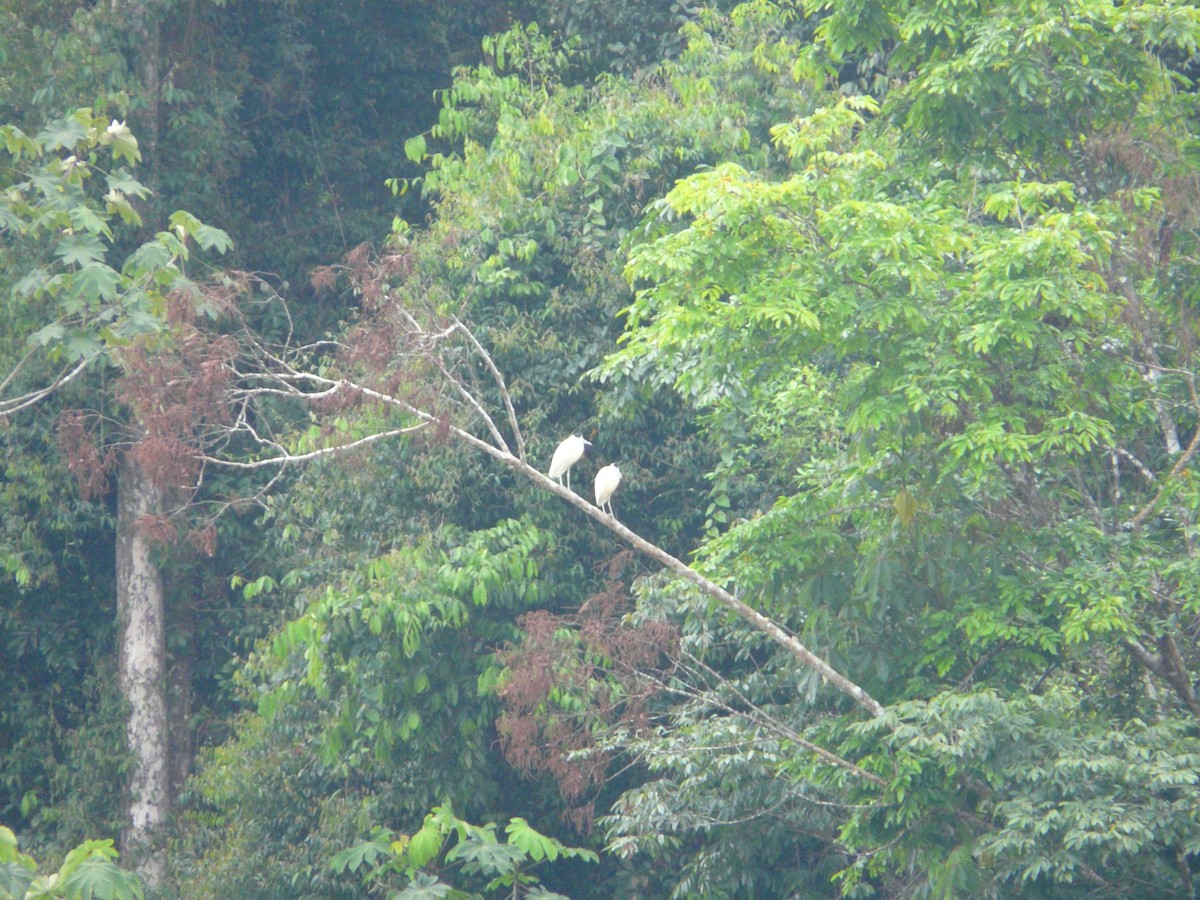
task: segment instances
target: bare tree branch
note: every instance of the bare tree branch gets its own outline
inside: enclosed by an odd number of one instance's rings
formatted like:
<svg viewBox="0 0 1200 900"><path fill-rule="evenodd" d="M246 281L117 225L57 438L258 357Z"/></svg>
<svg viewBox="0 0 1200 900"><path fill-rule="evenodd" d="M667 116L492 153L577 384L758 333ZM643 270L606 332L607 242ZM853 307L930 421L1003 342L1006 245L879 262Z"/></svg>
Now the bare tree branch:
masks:
<svg viewBox="0 0 1200 900"><path fill-rule="evenodd" d="M1137 531L1154 510L1177 476L1187 467L1200 447L1200 426L1198 426L1188 446L1161 482L1160 488L1152 499L1135 515L1130 524L1131 530ZM1172 370L1158 369L1162 371L1173 371L1182 376L1188 388L1193 410L1200 416L1200 396L1197 392L1194 374L1186 370Z"/></svg>
<svg viewBox="0 0 1200 900"><path fill-rule="evenodd" d="M261 445L279 449L279 455L252 461L229 460L206 455L201 458L207 464L240 469L257 469L306 462L326 456L341 454L384 439L412 433L426 428L428 423L422 423L411 427L392 429L384 432L374 433L347 443L323 448L300 454L292 454L276 442L255 436Z"/></svg>
<svg viewBox="0 0 1200 900"><path fill-rule="evenodd" d="M506 382L493 360L480 343L471 330L466 327L462 322L455 318L455 322L471 343L489 370L499 390L507 412L509 423L514 435L518 450L517 455L521 460L526 460L527 456L523 436Z"/></svg>
<svg viewBox="0 0 1200 900"><path fill-rule="evenodd" d="M243 392L261 396L273 394L309 400L334 398L339 394L365 398L402 411L425 425L432 425L460 441L488 455L541 488L559 496L649 558L685 580L766 635L873 716L883 716L883 707L867 692L803 645L797 638L720 585L636 533L616 519L530 465L523 456L523 441L517 441L522 455L513 455L488 414L483 416L494 443L409 400L345 378L334 378L299 369L292 360L259 346L258 355L271 371L243 378L243 383L258 383ZM438 358L440 345L456 331L464 334L493 377L516 436L521 435L504 381L488 352L461 321L435 331L426 331L409 310L397 306L393 309L409 332L408 354L430 361L459 396L469 396L469 388ZM264 446L274 449L276 456L250 462L221 462L241 468L255 468L297 462L347 451L384 438L414 431L420 423L304 454L292 454L276 442L260 438L246 422L243 426ZM470 408L482 412L482 402L471 396Z"/></svg>
<svg viewBox="0 0 1200 900"><path fill-rule="evenodd" d="M73 380L87 368L88 360L81 360L72 368L63 370L51 384L42 388L16 397L0 400L0 418L4 418L40 402ZM30 357L31 351L23 357L0 385L0 391L11 382Z"/></svg>
<svg viewBox="0 0 1200 900"><path fill-rule="evenodd" d="M731 691L742 705L740 709L714 696L706 697L727 713L744 719L768 731L809 751L826 763L846 771L881 788L888 787L885 780L803 737L791 727L763 709L727 679L722 679L717 672L701 660L689 654L689 662L691 666L704 672L708 677L720 681L725 689Z"/></svg>

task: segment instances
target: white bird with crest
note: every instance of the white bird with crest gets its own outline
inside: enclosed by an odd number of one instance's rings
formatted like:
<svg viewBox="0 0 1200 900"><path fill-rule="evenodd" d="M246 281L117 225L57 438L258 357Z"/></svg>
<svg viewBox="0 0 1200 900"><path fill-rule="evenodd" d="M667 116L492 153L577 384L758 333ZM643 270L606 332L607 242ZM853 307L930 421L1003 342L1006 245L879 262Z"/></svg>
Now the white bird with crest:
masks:
<svg viewBox="0 0 1200 900"><path fill-rule="evenodd" d="M621 481L622 477L619 467L615 464L610 464L601 468L595 476L594 485L596 504L603 510L607 507L607 512L615 517L612 507L611 499Z"/></svg>
<svg viewBox="0 0 1200 900"><path fill-rule="evenodd" d="M566 479L565 486L570 489L569 469L583 456L585 449L592 444L580 435L571 435L559 444L553 454L548 473L549 477L555 479L562 485L564 475Z"/></svg>

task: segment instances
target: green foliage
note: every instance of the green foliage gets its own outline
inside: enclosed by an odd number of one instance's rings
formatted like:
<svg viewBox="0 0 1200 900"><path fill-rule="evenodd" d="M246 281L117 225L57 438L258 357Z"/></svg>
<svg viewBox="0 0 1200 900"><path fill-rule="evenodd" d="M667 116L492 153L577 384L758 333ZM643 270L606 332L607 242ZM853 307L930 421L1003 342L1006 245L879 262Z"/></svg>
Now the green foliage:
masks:
<svg viewBox="0 0 1200 900"><path fill-rule="evenodd" d="M13 682L11 693L6 696L4 782L14 803L5 816L22 831L32 852L45 858L58 857L90 832L119 833L123 814L123 793L112 788L123 781L130 760L124 725L127 709L103 653L113 638L107 629L84 637L69 624L82 616L76 605L53 605L46 613L57 613L58 638L74 638L83 645L68 659L56 658L50 640L37 647L27 647L19 658L24 677ZM53 672L53 683L59 687L52 706L44 709L37 676ZM21 610L20 626L38 627L54 634L55 628Z"/></svg>
<svg viewBox="0 0 1200 900"><path fill-rule="evenodd" d="M342 185L381 178L399 150L425 173L391 182L434 213L425 229L398 221L374 271L356 255L313 285L352 276L339 304L393 293L468 319L505 373L535 461L581 428L596 441L577 477L618 456L627 479L617 503L621 518L727 584L889 705L886 716L866 723L775 647L664 579L644 579L631 623L666 618L682 637L643 722L588 715L605 690L555 694L624 773L595 797L612 850L595 895L706 897L821 895L1183 895L1198 871L1195 781L1196 557L1196 252L1194 56L1200 31L1195 8L1179 2L1104 3L753 2L725 18L665 4L542 4L562 21L613 20L613 74L579 85L577 44L525 25L486 40L487 64L462 69L419 137L369 125L403 121L387 76L403 69L387 27L359 28L363 8L275 4L235 10L264 52L228 55L231 78L254 77L262 88L245 120L189 100L183 79L165 87L170 139L209 124L239 160L266 141L247 214L296 249L286 272L316 243L346 246L369 234L381 200L350 222ZM603 534L483 460L465 458L430 440L366 452L348 469L321 465L269 508L275 544L241 580L246 603L298 604L243 677L259 710L200 769L177 842L178 884L187 896L356 896L404 873L406 897L458 895L422 866L451 865L473 891L518 890L528 862L573 854L525 825L558 811L540 786L514 789L494 747L496 649L520 637L515 618L528 609L575 610L608 585L594 566L614 552ZM185 282L188 244L221 253L229 240L188 215L131 252L141 185L123 170L142 150L122 126L82 114L3 135L14 166L3 209L18 252L39 245L34 276L19 275L13 320L46 343L41 368L92 358L161 326L161 297ZM51 579L53 543L6 524L4 567L31 589ZM340 54L377 76L370 103L358 104L330 61ZM48 471L22 462L0 489L28 473L30 497L47 496ZM340 414L330 427L365 434L382 423L371 412ZM377 822L405 823L352 848L335 851ZM598 29L581 29L588 66L600 59ZM386 349L357 363L386 383ZM492 826L470 826L436 803L449 801ZM289 78L304 83L295 103L273 101ZM449 35L430 15L413 33ZM670 15L688 19L677 38L661 23Z"/></svg>
<svg viewBox="0 0 1200 900"><path fill-rule="evenodd" d="M1089 896L1120 895L1122 882L1171 885L1179 875L1178 861L1166 848L1193 854L1197 824L1194 806L1197 753L1200 749L1188 721L1173 717L1150 723L1134 718L1113 729L1096 700L1055 684L1042 694L1007 700L989 691L942 694L926 702L899 704L888 727L857 726L855 743L872 732L893 776L885 792L888 801L854 820L841 835L849 842L888 845L882 853L861 859L844 873L848 888L863 878L912 864L927 875L931 891L939 895L994 893L1004 884L1022 893L1052 890ZM930 832L944 835L939 843L927 842ZM920 833L923 839L910 844L908 837ZM929 802L933 793L941 794L940 803ZM928 817L918 830L911 823ZM897 842L879 840L885 832Z"/></svg>
<svg viewBox="0 0 1200 900"><path fill-rule="evenodd" d="M200 754L171 845L174 893L203 900L218 900L235 893L271 900L287 900L298 895L348 900L362 895L360 887L353 879L335 876L328 862L339 846L328 835L358 833L395 812L387 800L390 784L366 772L351 780L323 762L316 750L329 717L328 709L306 697L297 697L268 720L246 713L236 725L234 738Z"/></svg>
<svg viewBox="0 0 1200 900"><path fill-rule="evenodd" d="M1178 64L1199 33L1193 11L1177 5L1079 5L1052 17L1021 3L914 9L813 4L824 16L793 70L815 80L812 110L771 130L792 168L785 176L731 161L694 174L670 189L629 236L626 276L635 289L622 346L595 373L616 391L649 383L684 399L719 452L700 567L788 626L891 709L883 720L854 726L813 677L796 672L738 628L727 634L676 596L643 595L643 611L680 621L691 663L677 690L693 699L664 712L658 737L612 735L653 773L606 820L614 848L657 852L682 863L677 896L733 895L753 889L704 821L802 820L771 788L847 807L821 827L823 850L792 841L826 866L844 852L844 892L954 896L1019 891L1178 892L1195 869L1191 782L1194 646L1189 629L1194 562L1193 433L1200 416L1194 393L1193 243L1162 244L1164 221L1196 223L1199 210L1169 187L1187 171L1191 100ZM832 769L801 742L834 748L888 785ZM711 747L705 771L737 770L739 777L717 784L675 747ZM862 79L843 83L853 62Z"/></svg>
<svg viewBox="0 0 1200 900"><path fill-rule="evenodd" d="M0 220L5 246L0 256L0 281L6 294L0 354L5 373L0 412L11 425L2 430L5 464L0 486L6 514L0 532L0 558L12 582L4 587L0 624L6 668L18 674L9 681L4 727L3 808L9 820L31 828L33 846L58 848L97 829L117 829L122 798L111 786L120 782L124 764L124 707L96 675L112 637L112 551L103 545L113 521L104 503L83 502L72 489L75 475L85 481L103 467L99 459L91 472L61 454L58 417L74 403L106 409L106 428L121 418L121 410L104 404L104 381L133 342L158 343L169 332L168 306L194 289L185 271L193 247L215 252L228 247L228 236L185 213L175 214L166 230L138 246L130 241L143 222L136 208L149 193L128 168L139 160L139 144L125 124L80 108L31 134L11 123L0 127L7 163Z"/></svg>
<svg viewBox="0 0 1200 900"><path fill-rule="evenodd" d="M139 227L143 222L131 203L150 193L121 163L135 164L140 157L137 141L123 121L107 123L88 109L79 109L70 115L50 122L32 138L12 123L0 127L11 171L0 212L0 231L10 238L9 255L25 254L25 274L13 286L14 309L9 311L19 334L27 328L29 344L42 348L53 363L87 363L139 336L158 333L166 327L166 297L174 292L187 294L195 289L183 271L190 254L186 241L193 240L204 250L226 250L231 244L226 234L181 211L170 218L170 230L161 232L127 256L118 269L108 263L120 225Z"/></svg>
<svg viewBox="0 0 1200 900"><path fill-rule="evenodd" d="M578 36L587 71L606 70L632 76L640 68L653 66L678 53L686 43L680 32L682 27L700 15L703 6L677 0L666 4L649 0L629 0L566 2L559 0L535 0L532 5L532 18L554 33L565 37Z"/></svg>
<svg viewBox="0 0 1200 900"><path fill-rule="evenodd" d="M537 600L535 551L549 539L534 528L510 520L488 530L464 535L458 544L446 533L438 543L403 549L366 561L358 571L345 571L339 583L319 590L306 615L286 625L272 643L270 654L281 665L296 657L306 660L303 682L283 681L260 699L260 711L270 717L301 688L332 701L337 720L324 736L323 761L347 772L422 760L422 784L412 786L411 804L421 804L427 796L455 797L460 804L481 804L490 793L490 725L495 713L489 694L488 657L470 652L472 645L496 646L515 635L510 623L513 615Z"/></svg>
<svg viewBox="0 0 1200 900"><path fill-rule="evenodd" d="M49 900L56 897L65 900L142 900L144 894L139 881L135 875L118 867L114 861L118 855L111 840L88 840L69 851L57 872L38 875L38 863L30 855L20 852L15 835L6 827L0 826L0 897L13 900Z"/></svg>
<svg viewBox="0 0 1200 900"><path fill-rule="evenodd" d="M494 747L497 671L489 653L519 636L513 620L534 605L575 608L603 583L593 564L614 553L611 542L489 464L432 443L406 443L359 454L351 467L323 465L308 471L272 509L271 529L281 539L262 570L247 574L247 598L262 599L266 572L275 584L272 603L299 595L306 612L282 628L252 675L255 702L269 719L248 718L245 738L204 762L181 843L186 888L200 897L263 880L280 897L295 870L312 893L345 891L311 868L322 847L332 856L351 814L379 821L407 820L447 799L476 819L557 814L557 804L544 787L519 786ZM695 36L688 53L644 89L613 79L598 96L557 82L564 51L535 29L518 29L488 45L505 63L465 71L446 94L436 130L407 144L412 155L431 154L420 187L438 213L425 231L400 227L389 252L389 286L468 317L506 374L535 459L546 459L563 433L596 418L597 389L580 378L612 342L616 313L630 296L619 276L620 243L644 202L698 164L732 154L762 158L771 117L797 99L785 74L766 86L752 80L752 35ZM685 548L700 521L703 478L684 484L675 470L697 472L706 450L692 440L676 403L630 412L607 411L602 452L627 454L640 474L627 506L629 521L655 522L655 534ZM272 773L262 788L254 782L276 764L304 785L291 821L283 811L288 792ZM356 433L379 426L368 414L346 425ZM320 797L348 780L335 802ZM293 763L285 747L310 748ZM220 828L237 829L230 841L220 839Z"/></svg>
<svg viewBox="0 0 1200 900"><path fill-rule="evenodd" d="M328 867L329 859L344 845L345 833L365 831L369 821L416 821L441 798L477 812L493 808L503 790L504 768L494 748L495 668L483 651L515 637L513 618L536 599L537 557L550 542L549 536L526 524L508 521L475 534L449 530L375 555L363 553L354 569L338 554L332 584L319 564L284 579L281 589L302 587L311 600L305 613L282 627L261 649L252 672L243 675L261 712L242 721L236 739L205 757L176 843L180 883L191 897L221 897L232 888L272 897L292 897L301 884L307 896L356 897L356 879ZM251 581L246 592L255 594L263 585Z"/></svg>
<svg viewBox="0 0 1200 900"><path fill-rule="evenodd" d="M550 899L563 896L540 887L538 878L529 871L535 864L573 858L593 862L599 861L592 850L565 846L560 841L537 832L523 818L515 817L503 828L508 839L500 840L496 823L475 826L456 816L450 804L436 807L426 816L421 829L411 835L396 835L388 829L375 828L370 841L345 849L333 858L332 867L339 871L370 867L363 877L368 882L380 880L392 872L403 873L409 884L391 896L408 900L433 897L446 897L470 900L492 896L526 896ZM457 869L469 882L483 883L481 892L472 892L452 887L442 880L440 872ZM438 869L439 875L422 873L425 868Z"/></svg>
<svg viewBox="0 0 1200 900"><path fill-rule="evenodd" d="M722 23L712 33L692 32L685 53L643 83L606 78L596 93L561 83L561 66L570 64L571 55L536 28L517 28L488 42L497 63L465 71L444 95L438 122L424 139L409 143L410 152L427 152L429 171L417 182L395 182L396 189L419 186L438 214L425 232L404 234L401 242L413 275L400 281L397 290L439 302L470 320L504 372L512 374L510 390L537 459L546 459L563 433L585 426L592 437L604 431L596 453L621 452L639 467L626 476L648 502L627 504L632 527L651 522L665 544L685 547L693 538L702 490L668 474L675 468L693 470L706 448L690 440L689 428L670 401L631 406L632 396L649 399L649 384L640 392L623 383L619 393L582 384L579 377L598 362L616 335L615 316L628 301L628 288L619 279L620 244L649 200L696 167L732 156L760 166L769 160L768 129L776 114L795 114L805 101L786 74L757 79L753 58L757 32L741 33ZM440 474L464 484L488 483L492 476L461 460ZM476 497L481 507L495 496L447 482L462 503ZM645 446L662 459L653 464L634 448ZM456 521L476 521L473 512L460 508Z"/></svg>

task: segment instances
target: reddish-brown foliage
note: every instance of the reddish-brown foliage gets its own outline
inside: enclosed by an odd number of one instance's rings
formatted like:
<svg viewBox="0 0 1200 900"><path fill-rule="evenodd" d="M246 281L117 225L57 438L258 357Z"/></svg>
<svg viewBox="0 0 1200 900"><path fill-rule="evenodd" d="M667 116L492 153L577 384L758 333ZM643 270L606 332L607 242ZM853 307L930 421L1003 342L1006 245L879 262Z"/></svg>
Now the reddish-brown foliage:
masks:
<svg viewBox="0 0 1200 900"><path fill-rule="evenodd" d="M104 445L101 417L82 410L68 410L60 416L57 430L59 442L67 462L68 469L76 479L83 497L89 500L104 495L109 490L109 479L118 464L118 455L114 447Z"/></svg>
<svg viewBox="0 0 1200 900"><path fill-rule="evenodd" d="M177 292L167 299L168 331L132 343L120 354L124 373L112 383L112 398L124 413L119 417L93 410L71 410L61 415L57 434L69 467L85 497L91 498L104 494L123 454L135 462L165 496L181 497L179 490L193 488L199 478L203 455L215 441L223 440L234 417L229 400L239 346L235 336L202 332L196 324L202 317L197 308L220 312L232 309L238 287L236 277L201 294ZM172 543L179 537L179 523L164 515L145 518L137 524L149 538L159 543ZM193 541L201 551L211 555L215 548L215 533L207 523L196 532Z"/></svg>
<svg viewBox="0 0 1200 900"><path fill-rule="evenodd" d="M314 291L318 293L324 293L331 290L336 286L337 280L337 272L335 268L331 266L319 266L310 271L310 284Z"/></svg>
<svg viewBox="0 0 1200 900"><path fill-rule="evenodd" d="M206 557L213 557L216 552L217 528L212 522L203 527L193 530L190 534L192 545Z"/></svg>
<svg viewBox="0 0 1200 900"><path fill-rule="evenodd" d="M676 629L666 622L647 622L633 628L622 620L630 600L619 577L633 557L625 550L609 562L605 589L587 600L576 616L564 617L543 610L530 613L520 620L525 639L499 656L508 669L507 681L499 693L506 710L497 722L504 753L513 766L529 774L552 775L565 799L572 805L565 818L582 831L590 830L594 809L585 795L605 781L611 761L609 752L598 747L597 736L612 726L642 730L650 725L649 704L658 691L659 678L678 644Z"/></svg>
<svg viewBox="0 0 1200 900"><path fill-rule="evenodd" d="M173 544L178 536L178 529L172 518L166 515L144 515L137 522L137 529L150 543L162 546Z"/></svg>
<svg viewBox="0 0 1200 900"><path fill-rule="evenodd" d="M144 342L132 345L123 355L125 374L114 386L115 397L131 411L135 429L129 450L156 484L166 489L193 485L200 470L200 455L208 438L233 419L227 397L233 371L232 362L238 350L236 339L227 335L210 336L184 325L172 334L174 339L151 346Z"/></svg>

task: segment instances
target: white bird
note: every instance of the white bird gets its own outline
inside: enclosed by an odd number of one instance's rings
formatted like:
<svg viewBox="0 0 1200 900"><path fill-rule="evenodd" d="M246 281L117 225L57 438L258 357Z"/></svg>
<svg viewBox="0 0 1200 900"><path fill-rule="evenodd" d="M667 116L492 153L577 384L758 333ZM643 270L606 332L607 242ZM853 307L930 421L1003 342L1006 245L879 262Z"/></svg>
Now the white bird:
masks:
<svg viewBox="0 0 1200 900"><path fill-rule="evenodd" d="M614 515L610 499L621 482L622 476L617 464L609 464L600 469L595 476L594 484L596 504L604 511L606 503L609 515Z"/></svg>
<svg viewBox="0 0 1200 900"><path fill-rule="evenodd" d="M548 473L549 477L556 479L562 485L564 474L566 477L566 488L570 487L569 473L570 467L582 457L587 446L592 444L580 435L571 435L560 443L554 452Z"/></svg>

